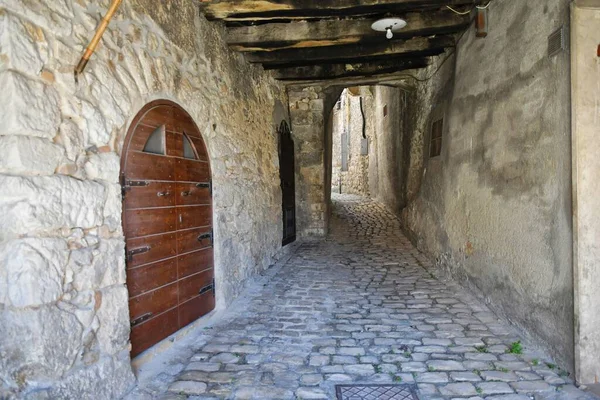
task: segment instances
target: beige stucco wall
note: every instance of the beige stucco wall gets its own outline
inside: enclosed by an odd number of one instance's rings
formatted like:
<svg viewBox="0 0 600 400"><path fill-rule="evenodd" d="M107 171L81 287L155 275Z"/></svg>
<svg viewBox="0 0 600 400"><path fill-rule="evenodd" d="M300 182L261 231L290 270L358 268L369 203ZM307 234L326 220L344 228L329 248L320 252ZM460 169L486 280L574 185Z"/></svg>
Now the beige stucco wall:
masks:
<svg viewBox="0 0 600 400"><path fill-rule="evenodd" d="M246 280L272 263L281 251L282 226L276 126L286 116L287 98L284 89L260 69L245 62L242 56L228 50L222 38L223 29L202 19L193 2L183 0L164 2L145 0L127 1L122 4L84 74L75 83L73 70L109 2L0 0L0 188L0 397L46 396L50 398L117 399L135 383L129 360L129 323L121 211L121 196L118 182L120 154L124 137L135 114L150 100L165 98L177 102L192 115L205 139L211 159L214 189L215 263L218 307L224 307L239 294Z"/></svg>
<svg viewBox="0 0 600 400"><path fill-rule="evenodd" d="M484 39L475 38L475 29L469 29L459 43L454 57L448 60L432 79L416 86L415 111L407 115L413 125L407 187L408 205L401 214L404 226L421 249L433 256L461 282L478 290L484 300L547 348L563 367L572 372L574 364L572 242L570 91L569 53L563 52L550 59L547 54L547 37L561 26L569 23L569 2L565 0L550 0L540 3L505 0L495 0L489 6L489 36ZM440 114L445 116L442 156L428 159L429 134L434 114ZM421 77L431 76L437 68L437 63Z"/></svg>
<svg viewBox="0 0 600 400"><path fill-rule="evenodd" d="M571 37L572 77L572 120L574 223L574 266L575 288L575 361L577 381L585 384L598 383L600 379L600 315L598 311L600 304L600 187L598 183L600 179L600 143L597 138L600 132L600 57L598 53L600 44L600 1L580 1L573 4L572 11Z"/></svg>

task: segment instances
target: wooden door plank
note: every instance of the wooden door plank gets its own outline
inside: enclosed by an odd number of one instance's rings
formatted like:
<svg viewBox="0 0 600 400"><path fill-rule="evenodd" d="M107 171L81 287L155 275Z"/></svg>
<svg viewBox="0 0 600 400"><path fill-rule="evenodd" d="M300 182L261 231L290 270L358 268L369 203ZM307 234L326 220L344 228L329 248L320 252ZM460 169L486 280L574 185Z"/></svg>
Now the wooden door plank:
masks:
<svg viewBox="0 0 600 400"><path fill-rule="evenodd" d="M212 284L212 281L214 277L214 269L210 269L203 272L192 275L183 279L179 281L179 302L180 304L184 303L193 298L200 295L200 290L205 287Z"/></svg>
<svg viewBox="0 0 600 400"><path fill-rule="evenodd" d="M149 180L170 181L174 179L174 171L175 159L170 157L140 152L133 152L128 152L127 167L125 171L125 175L126 179L135 180Z"/></svg>
<svg viewBox="0 0 600 400"><path fill-rule="evenodd" d="M173 282L178 279L178 274L177 259L173 258L168 260L158 262L127 270L127 277L129 297L135 297L137 296Z"/></svg>
<svg viewBox="0 0 600 400"><path fill-rule="evenodd" d="M187 229L210 226L212 223L212 206L208 205L203 205L201 206L197 206L177 207L177 213L179 216L177 222L177 229Z"/></svg>
<svg viewBox="0 0 600 400"><path fill-rule="evenodd" d="M149 247L148 251L134 255L127 261L127 268L131 268L176 256L177 252L176 243L177 233L171 233L134 239L126 239L126 247L127 251L140 248Z"/></svg>
<svg viewBox="0 0 600 400"><path fill-rule="evenodd" d="M134 357L158 342L163 339L176 332L180 328L179 319L179 311L177 307L165 313L132 328L130 338L132 346L131 356Z"/></svg>
<svg viewBox="0 0 600 400"><path fill-rule="evenodd" d="M213 252L213 248L206 248L201 250L183 255L178 257L178 275L179 279L213 268L214 264Z"/></svg>
<svg viewBox="0 0 600 400"><path fill-rule="evenodd" d="M164 182L146 181L148 186L128 186L125 192L124 205L124 210L157 207L165 207L174 206L176 202L176 186L174 183Z"/></svg>
<svg viewBox="0 0 600 400"><path fill-rule="evenodd" d="M176 230L176 208L160 208L158 209L152 209L130 210L126 212L125 219L124 230L126 238L131 239L145 236L171 232ZM191 217L189 223L193 222Z"/></svg>
<svg viewBox="0 0 600 400"><path fill-rule="evenodd" d="M209 292L194 298L185 303L181 304L178 308L179 312L179 319L180 327L182 328L195 321L202 316L207 314L215 308L215 298L212 292Z"/></svg>
<svg viewBox="0 0 600 400"><path fill-rule="evenodd" d="M208 182L210 179L210 172L208 163L200 161L195 160L183 159L176 159L175 180L179 181L190 182Z"/></svg>
<svg viewBox="0 0 600 400"><path fill-rule="evenodd" d="M143 117L140 122L140 124L150 127L155 128L165 125L166 130L172 131L176 131L176 126L177 122L174 115L174 107L167 105L160 105L149 110Z"/></svg>
<svg viewBox="0 0 600 400"><path fill-rule="evenodd" d="M210 188L204 187L199 187L194 183L177 183L176 192L176 205L211 205L211 197Z"/></svg>
<svg viewBox="0 0 600 400"><path fill-rule="evenodd" d="M132 321L150 313L152 314L150 319L155 317L172 308L178 306L178 281L171 284L143 294L129 300L130 318Z"/></svg>
<svg viewBox="0 0 600 400"><path fill-rule="evenodd" d="M213 246L210 238L206 238L199 240L200 236L205 234L209 234L212 228L209 226L201 228L186 230L177 232L177 245L179 250L179 254L182 254Z"/></svg>

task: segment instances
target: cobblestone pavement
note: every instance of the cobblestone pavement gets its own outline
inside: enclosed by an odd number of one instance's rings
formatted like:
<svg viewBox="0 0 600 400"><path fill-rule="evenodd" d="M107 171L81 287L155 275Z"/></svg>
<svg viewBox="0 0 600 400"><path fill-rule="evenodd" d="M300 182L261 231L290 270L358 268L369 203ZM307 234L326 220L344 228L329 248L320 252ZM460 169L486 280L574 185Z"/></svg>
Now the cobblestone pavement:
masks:
<svg viewBox="0 0 600 400"><path fill-rule="evenodd" d="M332 233L328 240L302 243L293 256L262 286L246 294L242 305L227 311L223 319L196 339L196 351L166 392L157 397L164 399L335 399L335 384L362 383L415 383L421 398L486 398L506 400L595 398L576 388L549 358L524 341L519 352L518 335L502 322L485 306L450 281L437 280L431 272L431 263L415 249L401 232L397 219L378 203L357 197L337 195L335 199Z"/></svg>

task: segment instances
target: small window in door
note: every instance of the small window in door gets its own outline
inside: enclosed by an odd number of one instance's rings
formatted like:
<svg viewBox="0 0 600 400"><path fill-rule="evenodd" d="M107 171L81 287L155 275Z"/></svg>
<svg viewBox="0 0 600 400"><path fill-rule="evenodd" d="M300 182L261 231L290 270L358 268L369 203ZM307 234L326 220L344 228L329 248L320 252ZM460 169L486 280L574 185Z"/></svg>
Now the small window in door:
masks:
<svg viewBox="0 0 600 400"><path fill-rule="evenodd" d="M193 146L190 139L189 138L186 134L183 134L183 150L184 158L188 159L192 159L194 160L198 159Z"/></svg>
<svg viewBox="0 0 600 400"><path fill-rule="evenodd" d="M162 125L152 132L147 141L143 149L143 152L148 153L161 155L165 155L165 127L166 126Z"/></svg>
<svg viewBox="0 0 600 400"><path fill-rule="evenodd" d="M430 158L437 157L441 155L443 135L443 118L435 121L432 125L431 131L430 150Z"/></svg>

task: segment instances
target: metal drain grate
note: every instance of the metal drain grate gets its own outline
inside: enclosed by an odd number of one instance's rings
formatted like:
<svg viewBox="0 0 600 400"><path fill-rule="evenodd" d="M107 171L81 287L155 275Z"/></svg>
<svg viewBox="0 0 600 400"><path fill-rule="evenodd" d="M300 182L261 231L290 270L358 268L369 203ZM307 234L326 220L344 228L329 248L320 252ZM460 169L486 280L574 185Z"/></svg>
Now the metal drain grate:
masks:
<svg viewBox="0 0 600 400"><path fill-rule="evenodd" d="M337 400L417 400L415 393L416 389L414 385L391 385L336 385Z"/></svg>

